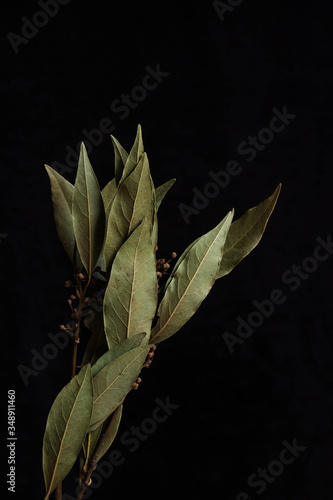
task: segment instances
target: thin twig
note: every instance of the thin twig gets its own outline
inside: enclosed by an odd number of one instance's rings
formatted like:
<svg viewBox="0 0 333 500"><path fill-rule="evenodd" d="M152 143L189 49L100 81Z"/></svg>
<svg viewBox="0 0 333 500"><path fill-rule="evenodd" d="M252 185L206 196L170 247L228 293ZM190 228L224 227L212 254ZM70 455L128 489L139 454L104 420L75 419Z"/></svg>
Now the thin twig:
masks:
<svg viewBox="0 0 333 500"><path fill-rule="evenodd" d="M78 321L76 327L74 336L73 341L73 346L72 365L71 378L74 378L76 374L77 364L77 355L79 339L80 323L80 321Z"/></svg>
<svg viewBox="0 0 333 500"><path fill-rule="evenodd" d="M96 468L97 462L105 442L116 418L120 410L121 404L114 412L111 420L107 428L103 434L101 438L94 454L92 457L90 464L90 467L82 483L80 491L78 495L77 500L82 500L82 499L87 487L90 483L90 479L92 474Z"/></svg>
<svg viewBox="0 0 333 500"><path fill-rule="evenodd" d="M80 282L80 288L77 292L79 298L79 302L77 310L78 316L76 319L76 327L75 332L73 338L73 349L72 362L71 379L76 375L77 363L77 354L79 341L80 325L81 325L83 305L85 299L85 295L89 284L91 280L87 278L86 284L83 291Z"/></svg>
<svg viewBox="0 0 333 500"><path fill-rule="evenodd" d="M62 500L62 483L61 483L56 487L55 492L55 500Z"/></svg>

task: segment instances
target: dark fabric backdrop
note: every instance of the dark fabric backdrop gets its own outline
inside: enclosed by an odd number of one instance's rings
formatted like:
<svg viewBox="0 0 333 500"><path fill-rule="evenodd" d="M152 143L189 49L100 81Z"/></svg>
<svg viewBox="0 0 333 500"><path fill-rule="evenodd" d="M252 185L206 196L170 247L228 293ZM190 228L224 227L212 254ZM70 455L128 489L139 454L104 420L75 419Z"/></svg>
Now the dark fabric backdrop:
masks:
<svg viewBox="0 0 333 500"><path fill-rule="evenodd" d="M144 141L156 185L176 176L177 181L160 208L160 254L181 253L190 242L216 225L233 206L237 217L269 196L281 181L281 195L260 245L228 276L217 282L195 316L173 337L159 347L153 365L143 373L141 388L129 396L115 447L126 459L93 493L92 498L130 498L138 493L162 498L200 498L292 500L331 500L333 492L332 408L333 404L332 255L321 261L312 260L319 238L329 243L332 232L332 101L332 7L325 2L248 1L204 2L80 2L72 0L59 5L57 14L40 15L44 1L18 1L3 8L2 47L1 244L3 400L9 388L16 390L17 434L16 494L7 497L43 499L41 450L46 418L56 394L68 380L71 349L62 350L24 384L16 366L30 367L35 354L40 352L69 317L64 281L71 278L72 269L58 239L54 225L49 183L43 163L66 165L65 178L75 182L75 159L66 155L82 141L91 142L85 133L99 128L103 119L112 120L114 134L127 150L131 147L138 122L142 125ZM254 301L268 300L273 289L280 289L286 298L231 354L223 337L224 332L235 334L240 317L246 320L255 309ZM209 173L223 171L231 160L238 161L241 171L186 223L178 205L192 206L195 193L203 193L211 179ZM95 132L90 158L102 186L113 176L113 151L109 133ZM148 428L157 400L166 401L178 406L166 420ZM136 451L119 439L135 425L147 430ZM277 461L287 442L303 448L293 462L281 468ZM280 132L264 131L276 113L294 115ZM267 467L269 480L253 487L247 478ZM153 86L152 70L163 73L156 88L145 91L135 88L145 82ZM260 132L263 141L250 154L244 141ZM313 268L297 282L288 280L305 266ZM125 94L135 95L125 107L118 109ZM73 474L63 489L73 496ZM55 13L54 1L46 6Z"/></svg>

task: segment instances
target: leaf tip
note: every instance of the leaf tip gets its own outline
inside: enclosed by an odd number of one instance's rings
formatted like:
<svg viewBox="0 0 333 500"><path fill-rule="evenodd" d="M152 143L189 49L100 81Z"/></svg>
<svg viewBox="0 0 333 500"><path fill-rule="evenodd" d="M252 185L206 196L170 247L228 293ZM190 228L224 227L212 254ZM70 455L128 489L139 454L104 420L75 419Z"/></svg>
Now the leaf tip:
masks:
<svg viewBox="0 0 333 500"><path fill-rule="evenodd" d="M46 164L44 164L44 167L49 176L53 174L53 176L56 172L53 168Z"/></svg>
<svg viewBox="0 0 333 500"><path fill-rule="evenodd" d="M88 155L86 147L84 141L82 141L80 145L80 156L83 155L85 156L83 157L88 157Z"/></svg>

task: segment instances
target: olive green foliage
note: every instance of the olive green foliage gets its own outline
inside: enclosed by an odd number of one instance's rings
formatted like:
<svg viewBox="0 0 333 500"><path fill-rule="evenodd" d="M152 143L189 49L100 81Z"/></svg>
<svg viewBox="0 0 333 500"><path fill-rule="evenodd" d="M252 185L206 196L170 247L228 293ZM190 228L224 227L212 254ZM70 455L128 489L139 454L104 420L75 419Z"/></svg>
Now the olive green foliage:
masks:
<svg viewBox="0 0 333 500"><path fill-rule="evenodd" d="M131 390L154 347L177 332L194 314L218 278L225 276L259 243L280 192L280 184L269 198L248 211L237 220L233 222L234 210L230 211L217 226L195 240L178 259L165 280L160 268L167 269L170 265L156 258L156 248L158 231L157 212L164 197L175 181L171 180L156 188L151 176L148 158L144 148L140 125L129 155L113 136L115 170L114 178L101 190L82 142L76 179L73 185L51 168L46 166L51 186L54 215L57 232L66 252L73 263L75 276L80 276L87 292L92 285L105 291L102 309L95 312L92 318L86 317L84 323L92 334L81 355L79 371L57 396L48 416L43 445L43 467L46 490L45 500L66 477L78 459L82 482L89 469L91 460L103 435L109 429L100 449L97 459L101 458L113 442L119 426L125 398ZM78 297L82 299L82 288L75 287Z"/></svg>

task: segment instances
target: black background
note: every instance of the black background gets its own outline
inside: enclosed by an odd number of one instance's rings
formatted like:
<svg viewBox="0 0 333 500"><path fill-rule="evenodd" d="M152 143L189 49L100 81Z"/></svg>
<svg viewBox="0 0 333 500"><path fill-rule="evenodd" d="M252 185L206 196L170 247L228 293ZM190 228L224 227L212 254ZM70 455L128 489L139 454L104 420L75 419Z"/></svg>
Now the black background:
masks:
<svg viewBox="0 0 333 500"><path fill-rule="evenodd" d="M237 216L269 196L279 182L283 185L279 200L260 245L230 275L218 281L196 315L177 334L159 347L153 365L143 373L141 388L128 397L119 435L152 416L156 397L180 405L133 454L117 439L114 445L127 459L94 493L92 498L128 498L139 493L165 498L176 497L236 499L239 492L247 492L251 499L329 500L333 493L332 403L333 359L332 322L332 256L324 262L293 292L280 280L284 272L313 254L317 236L326 239L332 232L332 34L332 8L324 2L243 1L221 19L211 2L71 2L15 52L6 34L21 34L24 15L29 21L40 8L34 0L6 5L2 35L1 228L1 265L3 334L2 359L5 364L4 401L8 388L17 390L17 498L43 498L41 448L47 414L56 395L69 378L70 350L63 351L25 386L17 371L17 365L31 366L32 348L41 353L50 332L56 333L69 316L63 282L71 278L72 268L59 242L54 225L49 184L43 163L66 162L66 145L75 148L84 138L82 130L95 129L102 118L110 118L116 127L113 133L127 150L131 147L138 122L142 124L144 140L156 186L172 177L178 178L160 210L159 252L167 257L173 251L181 253L190 242L216 225L233 206ZM232 355L222 337L225 331L236 333L238 315L245 319L254 308L252 301L267 299L274 288L282 289L287 298ZM203 192L211 171L223 170L229 160L237 160L243 169L198 215L192 215L187 225L178 208L179 203L192 204L194 187ZM278 458L284 442L295 440L307 449L260 495L246 483L249 476ZM237 150L239 144L268 125L275 109L283 110L298 116L249 163ZM123 119L109 108L113 102L142 83L147 67L157 67L170 75ZM113 176L113 149L108 133L89 155L102 186ZM73 494L72 478L64 484L64 491ZM75 179L75 168L64 174L72 183Z"/></svg>

